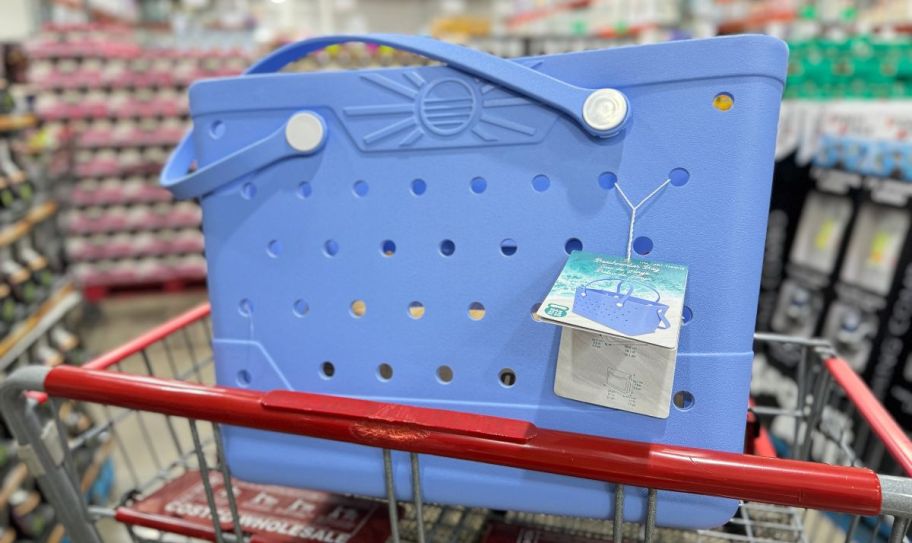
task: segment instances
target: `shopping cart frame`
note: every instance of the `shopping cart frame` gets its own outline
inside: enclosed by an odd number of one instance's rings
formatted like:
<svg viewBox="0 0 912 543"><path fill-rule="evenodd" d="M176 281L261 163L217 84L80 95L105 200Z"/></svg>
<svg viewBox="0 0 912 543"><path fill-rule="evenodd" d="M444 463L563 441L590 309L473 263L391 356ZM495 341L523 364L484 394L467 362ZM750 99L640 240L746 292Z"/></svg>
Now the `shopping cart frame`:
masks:
<svg viewBox="0 0 912 543"><path fill-rule="evenodd" d="M905 474L912 473L912 443L851 367L834 353L826 341L758 333L758 341L792 343L804 351L798 371L799 397L795 429L795 459L720 452L670 445L627 441L541 428L520 420L291 391L254 391L109 371L120 361L187 326L205 319L210 311L206 303L81 367L22 367L0 384L0 409L18 443L19 454L56 510L70 537L77 543L101 542L94 525L98 514L86 505L67 464L68 447L58 424L41 424L33 408L50 396L190 419L210 508L218 519L194 421L224 424L347 442L383 449L384 469L393 541L398 541L398 509L393 486L391 450L409 452L412 474L413 503L418 515L418 540L424 542L420 455L428 454L615 483L614 541L622 540L624 487L648 488L644 538L653 541L657 490L686 492L794 507L818 509L862 516L894 516L890 542L903 542L912 517L912 479L876 473L868 468L824 464L808 461L811 436L827 402L806 402L809 397L824 398L834 386L840 387ZM215 541L236 541L243 538L230 486L228 493L234 525L233 534L213 523ZM224 462L218 464L228 486L231 479ZM224 458L216 435L219 460ZM812 364L815 357L823 361L819 367Z"/></svg>

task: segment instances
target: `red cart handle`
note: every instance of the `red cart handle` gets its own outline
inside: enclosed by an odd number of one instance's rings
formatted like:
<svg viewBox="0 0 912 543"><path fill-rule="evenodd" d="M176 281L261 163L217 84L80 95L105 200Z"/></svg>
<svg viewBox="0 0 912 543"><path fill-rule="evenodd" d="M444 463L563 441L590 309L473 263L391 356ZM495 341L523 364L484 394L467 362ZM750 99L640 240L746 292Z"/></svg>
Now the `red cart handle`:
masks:
<svg viewBox="0 0 912 543"><path fill-rule="evenodd" d="M912 475L912 443L904 431L886 410L851 366L843 359L836 357L831 357L825 361L825 366L834 379L870 426L872 430L884 444L887 450L895 461L901 466L906 475Z"/></svg>
<svg viewBox="0 0 912 543"><path fill-rule="evenodd" d="M527 422L483 416L489 425L468 433L462 423L452 424L454 415L448 411L291 392L284 392L277 403L275 394L204 385L114 372L62 366L50 370L44 381L46 392L55 396L263 430L295 434L376 447L449 457L621 484L865 515L879 514L882 509L881 479L871 470L697 449L663 444L635 442L539 428ZM516 428L522 428L523 439L507 439L503 436L517 437ZM321 410L317 399L326 402Z"/></svg>

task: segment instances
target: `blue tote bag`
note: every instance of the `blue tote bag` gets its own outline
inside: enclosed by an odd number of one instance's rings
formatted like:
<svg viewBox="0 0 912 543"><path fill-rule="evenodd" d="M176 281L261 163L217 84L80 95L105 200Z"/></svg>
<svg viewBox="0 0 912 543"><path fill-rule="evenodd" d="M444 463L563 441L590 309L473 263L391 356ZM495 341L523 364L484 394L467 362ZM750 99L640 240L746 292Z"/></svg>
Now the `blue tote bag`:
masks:
<svg viewBox="0 0 912 543"><path fill-rule="evenodd" d="M523 419L544 427L617 438L730 451L742 451L752 356L752 343L778 113L786 69L787 47L772 37L748 36L686 41L509 60L423 37L373 35L318 38L289 45L260 60L243 76L197 82L189 91L194 129L170 158L161 180L177 197L201 199L213 318L215 364L218 384L260 390L285 389L354 397ZM691 317L682 330L673 386L694 395L693 406L660 419L559 398L552 392L560 330L531 317L574 248L622 256L630 246L636 258L689 265L686 311ZM230 468L241 479L379 496L385 491L380 450L349 444L228 427L223 434ZM425 497L428 501L607 518L613 511L613 488L603 483L430 456L421 464ZM350 40L386 45L424 55L445 65L317 73L278 73L285 65L323 47ZM725 523L738 505L732 500L660 491L657 521L664 526L705 527ZM410 495L408 455L393 453L396 487L404 498ZM629 490L624 507L628 520L643 520L646 491ZM663 314L644 292L627 297L631 311L649 318Z"/></svg>

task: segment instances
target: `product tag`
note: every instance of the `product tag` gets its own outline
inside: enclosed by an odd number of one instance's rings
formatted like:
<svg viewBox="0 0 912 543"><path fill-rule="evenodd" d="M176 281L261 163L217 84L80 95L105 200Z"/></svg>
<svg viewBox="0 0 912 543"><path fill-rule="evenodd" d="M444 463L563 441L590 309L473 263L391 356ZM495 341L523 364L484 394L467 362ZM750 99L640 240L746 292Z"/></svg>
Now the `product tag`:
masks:
<svg viewBox="0 0 912 543"><path fill-rule="evenodd" d="M660 418L668 418L670 408L677 349L668 349L603 335L563 328L558 356L554 391L558 396L598 405Z"/></svg>
<svg viewBox="0 0 912 543"><path fill-rule="evenodd" d="M563 326L554 389L558 396L603 406L663 418L669 414L688 267L682 265L629 259L578 251L573 253L536 314L544 321Z"/></svg>

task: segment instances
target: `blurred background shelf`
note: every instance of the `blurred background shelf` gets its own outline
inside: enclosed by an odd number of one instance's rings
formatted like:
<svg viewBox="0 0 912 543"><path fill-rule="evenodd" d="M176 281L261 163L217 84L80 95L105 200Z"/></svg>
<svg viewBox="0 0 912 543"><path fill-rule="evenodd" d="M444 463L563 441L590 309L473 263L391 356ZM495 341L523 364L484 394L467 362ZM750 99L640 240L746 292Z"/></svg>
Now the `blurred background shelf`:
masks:
<svg viewBox="0 0 912 543"><path fill-rule="evenodd" d="M37 339L43 335L65 315L81 302L82 296L70 280L65 280L57 287L52 295L30 316L25 320L19 323L0 343L0 372L4 371L8 366L28 349Z"/></svg>

